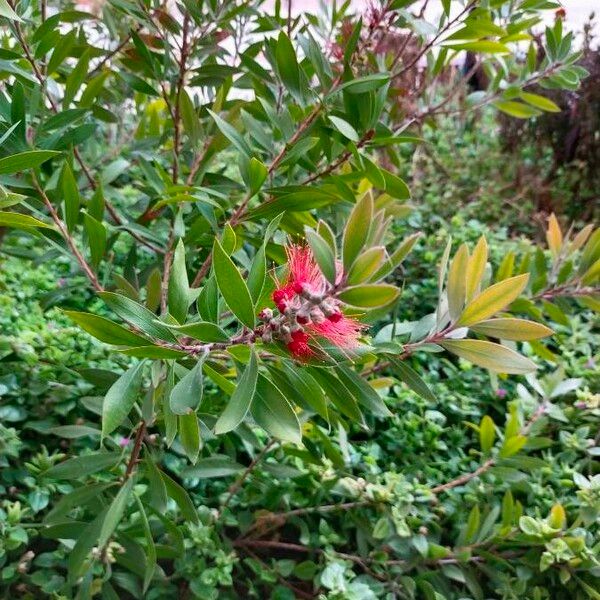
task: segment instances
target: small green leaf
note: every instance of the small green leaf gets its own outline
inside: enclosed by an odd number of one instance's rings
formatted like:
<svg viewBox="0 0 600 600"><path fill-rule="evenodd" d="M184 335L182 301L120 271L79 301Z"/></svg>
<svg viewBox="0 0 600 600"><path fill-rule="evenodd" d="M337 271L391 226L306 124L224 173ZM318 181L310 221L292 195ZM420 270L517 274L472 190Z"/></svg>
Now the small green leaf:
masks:
<svg viewBox="0 0 600 600"><path fill-rule="evenodd" d="M203 394L203 367L204 357L196 362L196 364L172 389L169 400L170 407L173 413L179 415L184 415L194 412L200 404Z"/></svg>
<svg viewBox="0 0 600 600"><path fill-rule="evenodd" d="M148 340L103 317L94 314L72 311L64 311L64 313L85 331L101 341L110 344L128 346L138 346L148 344Z"/></svg>
<svg viewBox="0 0 600 600"><path fill-rule="evenodd" d="M61 175L61 184L64 201L64 211L65 221L69 232L72 232L77 223L81 203L77 183L67 162L65 163Z"/></svg>
<svg viewBox="0 0 600 600"><path fill-rule="evenodd" d="M371 248L360 254L353 264L348 273L347 278L347 283L352 286L369 280L377 271L384 260L385 256L385 249L382 245Z"/></svg>
<svg viewBox="0 0 600 600"><path fill-rule="evenodd" d="M520 92L521 99L535 107L547 112L561 112L561 108L554 102L548 98L533 93L527 92Z"/></svg>
<svg viewBox="0 0 600 600"><path fill-rule="evenodd" d="M110 539L124 515L134 483L134 478L129 478L120 489L113 501L102 524L97 544L99 548L104 548Z"/></svg>
<svg viewBox="0 0 600 600"><path fill-rule="evenodd" d="M277 40L276 48L275 52L276 56L277 69L283 83L288 90L297 96L301 94L300 83L300 70L295 52L291 42L285 33L281 31Z"/></svg>
<svg viewBox="0 0 600 600"><path fill-rule="evenodd" d="M409 366L405 362L393 357L389 357L392 364L400 379L411 389L420 396L425 399L432 402L436 402L438 400L429 387L416 371Z"/></svg>
<svg viewBox="0 0 600 600"><path fill-rule="evenodd" d="M256 392L251 405L251 412L257 424L267 431L272 436L295 443L301 443L301 433L298 419L291 405L278 388L266 377L259 375L256 387Z"/></svg>
<svg viewBox="0 0 600 600"><path fill-rule="evenodd" d="M359 142L360 138L358 134L354 128L348 122L341 118L331 115L330 114L329 118L335 129L341 133L345 137L354 142Z"/></svg>
<svg viewBox="0 0 600 600"><path fill-rule="evenodd" d="M18 213L4 212L0 212L0 226L20 229L37 228L52 228L52 226L37 219L31 216Z"/></svg>
<svg viewBox="0 0 600 600"><path fill-rule="evenodd" d="M168 496L172 498L179 507L183 516L188 520L195 524L199 524L199 518L195 507L191 499L186 490L165 473L161 470L160 474L166 486Z"/></svg>
<svg viewBox="0 0 600 600"><path fill-rule="evenodd" d="M117 464L121 458L121 453L98 452L98 453L75 457L53 466L49 470L44 473L44 476L60 480L66 480L79 479L100 471L104 471L111 468Z"/></svg>
<svg viewBox="0 0 600 600"><path fill-rule="evenodd" d="M227 456L217 455L202 459L193 467L186 468L183 473L185 477L196 478L216 478L227 477L238 474L244 470L244 467Z"/></svg>
<svg viewBox="0 0 600 600"><path fill-rule="evenodd" d="M311 249L317 263L322 273L331 284L335 283L336 277L336 272L335 257L329 245L319 234L312 230L308 229L306 232L306 239Z"/></svg>
<svg viewBox="0 0 600 600"><path fill-rule="evenodd" d="M209 114L210 114L221 132L240 152L248 158L252 157L252 150L241 134L230 124L224 120L218 115L209 109L207 109Z"/></svg>
<svg viewBox="0 0 600 600"><path fill-rule="evenodd" d="M182 446L186 455L192 464L196 464L201 447L200 428L198 418L195 412L191 412L186 414L182 414L178 417L179 425L179 434Z"/></svg>
<svg viewBox="0 0 600 600"><path fill-rule="evenodd" d="M486 414L482 419L479 428L480 443L481 449L484 454L488 454L493 446L495 438L495 426L493 420Z"/></svg>
<svg viewBox="0 0 600 600"><path fill-rule="evenodd" d="M106 229L104 225L86 212L84 214L84 221L89 243L92 265L96 268L102 259L106 250L107 238Z"/></svg>
<svg viewBox="0 0 600 600"><path fill-rule="evenodd" d="M175 333L204 342L220 342L227 341L229 338L228 334L220 327L213 323L205 321L200 321L177 326L171 325L166 325Z"/></svg>
<svg viewBox="0 0 600 600"><path fill-rule="evenodd" d="M254 257L248 274L247 283L250 294L253 302L257 303L261 296L266 278L266 261L265 244L263 243L258 249Z"/></svg>
<svg viewBox="0 0 600 600"><path fill-rule="evenodd" d="M7 174L19 172L36 167L40 165L60 153L56 151L44 150L33 150L24 152L3 158L0 159L0 174Z"/></svg>
<svg viewBox="0 0 600 600"><path fill-rule="evenodd" d="M500 451L500 455L503 459L511 456L519 452L525 445L527 441L526 436L519 434L506 439Z"/></svg>
<svg viewBox="0 0 600 600"><path fill-rule="evenodd" d="M157 558L156 550L149 522L143 505L139 497L135 494L135 498L137 503L146 540L145 550L146 558L146 566L144 572L143 592L146 592L151 582L156 568Z"/></svg>
<svg viewBox="0 0 600 600"><path fill-rule="evenodd" d="M380 72L353 79L342 84L333 90L330 94L333 94L343 90L350 94L363 94L363 93L376 90L385 85L390 79L390 74L386 72Z"/></svg>
<svg viewBox="0 0 600 600"><path fill-rule="evenodd" d="M241 322L249 328L253 328L255 323L255 319L253 303L247 286L239 271L231 259L225 252L216 238L213 246L214 268L219 289L230 309Z"/></svg>
<svg viewBox="0 0 600 600"><path fill-rule="evenodd" d="M168 286L168 304L169 312L178 322L183 323L186 318L190 301L190 291L186 265L185 250L182 239L179 241L174 251Z"/></svg>
<svg viewBox="0 0 600 600"><path fill-rule="evenodd" d="M464 306L466 295L466 279L469 256L468 248L466 244L462 244L450 264L448 275L447 289L449 313L452 320L456 320L459 316Z"/></svg>
<svg viewBox="0 0 600 600"><path fill-rule="evenodd" d="M240 378L238 383L225 409L215 424L215 433L219 435L235 429L244 419L252 403L254 397L258 375L258 366L256 354L252 349L250 355L250 359Z"/></svg>
<svg viewBox="0 0 600 600"><path fill-rule="evenodd" d="M103 401L102 418L102 435L103 437L109 434L121 425L131 410L139 393L142 381L144 361L142 361L128 369L111 387L108 391Z"/></svg>
<svg viewBox="0 0 600 600"><path fill-rule="evenodd" d="M525 119L542 114L541 111L527 104L513 101L497 101L492 104L501 111L511 116L518 118Z"/></svg>
<svg viewBox="0 0 600 600"><path fill-rule="evenodd" d="M350 287L338 294L338 298L343 302L351 306L362 308L374 308L388 305L395 301L400 294L400 290L393 285L385 284L368 284Z"/></svg>
<svg viewBox="0 0 600 600"><path fill-rule="evenodd" d="M247 171L247 183L251 196L253 196L260 190L268 175L267 167L260 161L254 157L249 160Z"/></svg>
<svg viewBox="0 0 600 600"><path fill-rule="evenodd" d="M173 333L164 325L162 325L156 321L156 315L140 304L123 295L112 292L99 292L98 294L113 311L122 318L136 326L149 336L173 342L177 341Z"/></svg>
<svg viewBox="0 0 600 600"><path fill-rule="evenodd" d="M348 270L358 256L366 241L367 240L373 215L373 199L371 193L365 193L361 199L357 201L351 212L344 230L343 241L343 260L344 270Z"/></svg>

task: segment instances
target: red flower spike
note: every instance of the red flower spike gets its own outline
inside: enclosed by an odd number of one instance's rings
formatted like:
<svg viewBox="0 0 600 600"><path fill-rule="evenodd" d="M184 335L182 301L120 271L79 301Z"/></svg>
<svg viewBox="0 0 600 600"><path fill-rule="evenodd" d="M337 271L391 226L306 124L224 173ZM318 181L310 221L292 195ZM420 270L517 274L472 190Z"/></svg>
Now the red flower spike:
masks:
<svg viewBox="0 0 600 600"><path fill-rule="evenodd" d="M283 313L287 305L288 301L294 297L294 292L292 287L288 284L274 291L272 295L273 300L277 307L279 311Z"/></svg>
<svg viewBox="0 0 600 600"><path fill-rule="evenodd" d="M309 247L304 245L291 245L286 248L289 272L288 279L288 283L296 293L300 294L307 289L312 292L320 292L325 283L325 279L319 268Z"/></svg>
<svg viewBox="0 0 600 600"><path fill-rule="evenodd" d="M287 343L287 347L292 355L301 360L306 360L315 354L308 344L309 337L303 330L298 330L291 333L291 341Z"/></svg>
<svg viewBox="0 0 600 600"><path fill-rule="evenodd" d="M334 323L337 323L343 319L343 315L341 312L337 311L330 315L329 315L328 319Z"/></svg>
<svg viewBox="0 0 600 600"><path fill-rule="evenodd" d="M348 349L358 347L358 342L363 326L357 321L340 313L340 317L336 322L330 319L326 319L319 323L312 323L308 326L311 332L328 340L338 347Z"/></svg>

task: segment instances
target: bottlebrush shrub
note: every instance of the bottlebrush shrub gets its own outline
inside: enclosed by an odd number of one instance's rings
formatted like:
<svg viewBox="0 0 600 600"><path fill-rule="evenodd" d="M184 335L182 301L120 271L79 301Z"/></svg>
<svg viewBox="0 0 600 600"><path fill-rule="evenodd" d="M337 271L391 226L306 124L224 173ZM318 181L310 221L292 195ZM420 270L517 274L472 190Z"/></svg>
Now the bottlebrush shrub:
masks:
<svg viewBox="0 0 600 600"><path fill-rule="evenodd" d="M516 301L537 318L531 302L565 295L597 303L599 236L588 227L571 242L563 240L552 220L549 238L554 264L548 273L543 252L491 281L485 238L472 248L447 246L440 269L438 307L399 336L393 326L387 339L372 337L372 324L402 310L400 287L388 282L418 239L418 232L399 242L388 233L393 219L407 213L408 187L386 164L397 162L394 146L420 142L410 129L454 109L453 100L463 90L463 78L451 66L461 51L470 50L489 75L489 88L468 99L470 108L490 104L517 117L535 116L554 105L527 90L534 83L575 85L584 72L571 66L579 57L559 25L546 31L547 59L539 65L521 59L519 44L530 45L530 30L553 2L444 2L438 24L426 23L416 3L391 1L371 8L363 19L332 7L326 22L311 15L285 18L278 2L271 14L260 2L185 2L174 5L121 0L100 6L96 15L60 3L52 7L0 0L3 23L1 121L1 208L0 226L21 229L33 242L48 244L47 260L66 256L73 264L73 279L85 275L91 293L104 302L104 313L67 311L76 324L132 361L125 373L96 373L108 389L99 403L88 403L102 416L99 449L55 464L43 454L33 468L38 476L66 493L44 518L45 535L69 541L66 588L80 587L80 597L88 597L109 580L121 553L145 592L159 572L158 562L180 556L184 545L164 511L171 498L184 518L198 524L197 508L156 451L178 446L195 464L208 438L251 440L257 427L283 443L290 454L301 452L309 419L342 432L353 425L366 426L366 414L385 418L392 412L370 381L374 373L388 371L433 403L436 397L404 359L416 352L446 352L496 373L521 375L536 368L515 343L538 340L552 333L545 325L513 316ZM467 481L523 449L529 425L512 420L498 455L467 476ZM412 68L421 73L415 90L398 89L395 84ZM492 451L493 437L489 420L481 424L484 452ZM203 402L206 389L222 391L220 405ZM376 43L392 28L405 33L393 43ZM154 544L155 536L174 538L173 548ZM144 540L145 557L139 561L139 540ZM402 52L410 35L410 60ZM59 482L78 481L72 490ZM521 299L529 285L533 296Z"/></svg>

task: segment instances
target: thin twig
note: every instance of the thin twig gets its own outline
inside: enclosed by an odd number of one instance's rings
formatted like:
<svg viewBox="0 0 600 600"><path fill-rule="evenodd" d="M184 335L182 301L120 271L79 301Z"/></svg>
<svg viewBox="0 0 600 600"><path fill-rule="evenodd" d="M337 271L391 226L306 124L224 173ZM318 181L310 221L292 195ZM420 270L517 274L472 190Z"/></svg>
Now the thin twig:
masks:
<svg viewBox="0 0 600 600"><path fill-rule="evenodd" d="M141 449L144 437L146 430L146 423L143 419L139 423L135 438L134 443L133 449L129 460L127 466L125 476L125 482L131 476L138 462Z"/></svg>
<svg viewBox="0 0 600 600"><path fill-rule="evenodd" d="M84 273L89 280L96 291L103 291L103 288L94 272L76 245L66 226L38 181L35 173L32 173L32 179L34 187L42 199L49 212L51 217L81 268Z"/></svg>
<svg viewBox="0 0 600 600"><path fill-rule="evenodd" d="M264 447L261 451L251 462L242 474L230 487L228 491L228 495L220 507L220 515L226 509L232 499L237 493L247 478L261 461L272 447L276 444L276 440L271 439Z"/></svg>

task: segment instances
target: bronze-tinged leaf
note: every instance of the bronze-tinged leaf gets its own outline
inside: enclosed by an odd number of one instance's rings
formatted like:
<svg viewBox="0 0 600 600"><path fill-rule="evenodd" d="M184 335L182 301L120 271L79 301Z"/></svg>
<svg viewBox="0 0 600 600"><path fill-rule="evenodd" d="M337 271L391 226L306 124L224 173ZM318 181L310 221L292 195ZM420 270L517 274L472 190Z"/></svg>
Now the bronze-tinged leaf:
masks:
<svg viewBox="0 0 600 600"><path fill-rule="evenodd" d="M490 337L500 339L516 341L525 341L538 339L552 335L554 333L552 329L542 324L518 318L498 318L483 321L472 327L474 332Z"/></svg>
<svg viewBox="0 0 600 600"><path fill-rule="evenodd" d="M479 340L464 339L462 340L446 340L440 343L444 348L456 355L468 361L497 373L516 374L524 374L532 372L536 370L536 365L531 360L504 346L490 342Z"/></svg>
<svg viewBox="0 0 600 600"><path fill-rule="evenodd" d="M562 246L563 238L559 223L554 213L549 216L548 229L546 233L546 237L549 248L554 258L557 258L560 252Z"/></svg>
<svg viewBox="0 0 600 600"><path fill-rule="evenodd" d="M518 298L528 282L529 274L526 273L500 281L484 290L478 295L468 304L457 322L457 326L469 326L480 322L487 319L505 308Z"/></svg>

